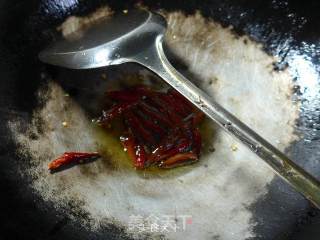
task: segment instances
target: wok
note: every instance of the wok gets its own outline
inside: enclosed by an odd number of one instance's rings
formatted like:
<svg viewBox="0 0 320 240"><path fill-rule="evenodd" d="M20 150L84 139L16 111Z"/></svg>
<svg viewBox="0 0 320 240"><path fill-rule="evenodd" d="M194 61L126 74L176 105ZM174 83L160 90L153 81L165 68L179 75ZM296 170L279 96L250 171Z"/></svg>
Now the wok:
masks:
<svg viewBox="0 0 320 240"><path fill-rule="evenodd" d="M35 140L39 137L28 132L29 126L34 124L34 112L46 106L47 98L38 95L40 90L48 88L50 79L54 79L66 91L90 114L94 114L94 109L86 103L88 99L94 99L92 92L86 90L90 85L99 84L98 76L106 71L112 75L118 76L125 70L120 67L83 72L64 70L44 65L37 58L38 52L59 34L56 29L67 17L73 15L84 16L107 4L114 11L130 10L136 5L137 1L44 1L1 1L1 61L0 100L1 142L0 152L1 162L1 187L2 191L1 204L1 234L3 239L21 239L25 238L40 239L130 239L135 236L126 232L126 226L105 220L99 223L99 227L94 227L90 224L92 217L89 210L79 207L83 203L70 201L64 205L55 204L57 200L46 197L33 188L37 177L26 173L35 166L31 159L36 156L21 153L24 146L11 129L13 125L21 133L28 134L28 141ZM304 4L293 1L214 1L145 1L138 3L156 11L160 9L166 14L177 11L193 15L196 11L208 20L212 19L226 28L231 25L234 37L243 40L240 36L247 35L248 39L244 41L260 43L264 52L271 56L277 56L277 61L272 62L271 71L276 73L289 71L294 92L292 96L299 104L299 113L295 125L295 130L300 136L286 147L286 152L301 166L318 178L320 168L319 159L319 119L320 115L319 100L319 89L320 51L319 47L320 33L317 29L319 18L318 10L320 6L316 0ZM244 207L249 215L250 237L244 232L233 237L222 233L223 226L214 225L210 233L211 239L305 239L318 239L318 231L319 212L306 200L295 192L277 177L273 177L265 187L266 191ZM186 59L177 59L173 49L172 58L180 69L188 74L197 82L198 77L188 66ZM232 216L238 216L235 210L221 209L228 217L223 224L229 221L233 224ZM38 124L40 134L45 132L50 126L43 125L40 120ZM198 208L210 212L209 207L204 205ZM188 172L179 174L178 177L192 173L192 167ZM154 238L143 233L139 238ZM200 226L196 225L198 234L202 231ZM247 177L251 173L246 171L243 177ZM86 179L90 182L90 174L86 174ZM87 78L94 80L88 84ZM256 181L253 176L249 181ZM152 201L157 205L157 199ZM118 208L114 205L108 208ZM196 215L192 220L197 221ZM129 68L135 69L136 65Z"/></svg>

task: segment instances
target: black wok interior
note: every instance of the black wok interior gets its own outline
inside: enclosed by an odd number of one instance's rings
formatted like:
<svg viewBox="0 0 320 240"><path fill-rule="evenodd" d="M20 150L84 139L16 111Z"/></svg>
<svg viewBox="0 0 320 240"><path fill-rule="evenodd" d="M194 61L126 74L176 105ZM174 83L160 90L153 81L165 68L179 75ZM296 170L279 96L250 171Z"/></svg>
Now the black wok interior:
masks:
<svg viewBox="0 0 320 240"><path fill-rule="evenodd" d="M0 204L1 224L0 239L129 239L120 228L106 224L99 232L89 230L64 215L70 209L54 209L52 205L33 193L29 188L28 184L31 179L21 178L17 171L17 165L25 164L28 168L28 161L20 157L16 151L18 147L10 134L7 123L13 119L21 119L27 125L31 118L31 113L39 104L35 94L38 88L46 84L40 73L46 71L54 76L56 70L39 62L37 55L40 50L57 36L55 29L68 15L84 15L106 4L116 11L132 8L138 1L94 0L88 1L66 0L30 0L26 1L16 0L0 0L0 125L0 181L1 193ZM320 67L320 2L316 0L305 1L271 0L209 0L198 1L194 0L158 1L140 1L151 9L181 10L191 14L198 9L205 17L212 18L225 26L232 25L237 35L246 34L258 42L262 43L266 53L279 56L279 62L274 62L274 71L280 71L288 67L293 52L297 52L310 60L317 72L319 81ZM268 194L252 206L248 206L254 213L254 220L258 223L254 230L259 239L319 239L320 212L278 178L270 184ZM304 134L305 141L297 141L287 151L295 161L320 179L320 164L314 164L320 157L320 87L317 84L317 95L311 102L300 87L297 80L295 93L301 101L301 115L296 127ZM79 218L88 218L85 212L79 212ZM74 208L76 203L70 203L69 208Z"/></svg>

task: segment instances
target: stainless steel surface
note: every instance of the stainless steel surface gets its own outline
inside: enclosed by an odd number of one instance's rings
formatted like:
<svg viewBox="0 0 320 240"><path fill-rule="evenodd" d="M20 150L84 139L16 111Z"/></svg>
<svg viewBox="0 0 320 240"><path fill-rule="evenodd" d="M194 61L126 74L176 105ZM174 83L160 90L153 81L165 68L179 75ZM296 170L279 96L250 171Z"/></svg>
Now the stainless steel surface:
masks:
<svg viewBox="0 0 320 240"><path fill-rule="evenodd" d="M223 108L204 92L198 88L178 72L175 69L169 62L166 57L163 50L163 38L166 28L166 22L161 16L145 11L140 11L136 10L126 14L119 15L106 22L102 22L85 32L81 39L70 41L65 40L55 43L39 54L39 58L44 62L55 65L69 68L80 69L94 68L128 62L136 62L146 67L157 74L188 99L225 130L245 145L272 167L274 171L294 187L295 189L320 208L320 184L314 177L309 174L247 126L230 113Z"/></svg>

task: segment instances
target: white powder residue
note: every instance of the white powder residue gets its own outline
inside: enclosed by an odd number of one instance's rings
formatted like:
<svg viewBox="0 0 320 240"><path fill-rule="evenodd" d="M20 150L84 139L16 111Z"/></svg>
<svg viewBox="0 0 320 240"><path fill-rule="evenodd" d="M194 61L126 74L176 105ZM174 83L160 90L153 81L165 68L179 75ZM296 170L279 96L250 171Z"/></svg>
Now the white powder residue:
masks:
<svg viewBox="0 0 320 240"><path fill-rule="evenodd" d="M227 134L218 129L212 142L216 151L202 157L199 164L192 166L190 170L176 177L145 179L135 172L105 167L109 159L103 159L87 165L77 166L70 169L53 175L48 173L47 164L51 159L68 150L95 151L97 146L91 123L82 110L71 98L65 97L62 88L51 82L45 95L46 102L43 108L34 112L34 123L29 126L29 131L36 135L36 139L29 138L29 134L19 132L16 127L17 123L12 123L11 128L21 148L20 152L30 154L33 167L24 171L34 177L33 187L44 199L52 201L57 208L66 201L79 201L83 204L78 207L90 214L91 224L98 226L101 222L109 221L128 228L130 216L135 215L148 216L152 214L157 216L170 215L192 215L192 222L185 231L163 232L167 239L208 239L239 240L254 237L252 217L252 213L247 207L266 193L266 187L275 176L265 163ZM298 116L298 105L291 101L292 80L287 72L272 73L273 58L264 53L260 46L245 37L236 38L230 29L224 28L215 22L206 20L198 13L187 16L179 12L164 14L168 21L168 32L166 40L172 51L184 60L192 73L201 79L200 86L226 108L280 149L284 150L296 137L294 133L294 123ZM119 158L124 155L119 152L109 152L110 157ZM40 120L46 128L39 131L36 122ZM68 121L68 127L61 126L63 121Z"/></svg>
<svg viewBox="0 0 320 240"><path fill-rule="evenodd" d="M107 7L102 7L98 9L93 13L85 17L81 17L71 16L66 19L58 28L57 26L57 30L61 32L64 38L72 40L72 39L76 39L81 37L83 33L83 31L87 29L91 24L110 18L113 14L113 12L109 7L105 6Z"/></svg>

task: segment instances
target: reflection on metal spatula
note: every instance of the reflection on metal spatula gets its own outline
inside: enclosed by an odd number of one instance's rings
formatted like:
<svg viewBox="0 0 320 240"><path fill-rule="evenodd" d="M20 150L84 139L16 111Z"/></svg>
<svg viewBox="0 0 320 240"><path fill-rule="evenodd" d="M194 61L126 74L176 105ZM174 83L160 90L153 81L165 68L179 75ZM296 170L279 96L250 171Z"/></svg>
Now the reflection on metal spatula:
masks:
<svg viewBox="0 0 320 240"><path fill-rule="evenodd" d="M188 99L225 130L239 140L273 168L275 172L292 185L295 189L320 208L320 183L312 176L298 166L291 160L230 113L223 108L204 92L198 88L182 75L170 64L165 55L163 49L163 44L164 34L166 30L166 22L164 18L157 14L142 10L135 10L125 14L116 15L110 20L105 21L95 25L88 29L79 39L73 40L62 40L55 43L40 53L39 57L41 61L51 64L68 68L77 69L85 69L94 68L130 62L136 62L146 67L158 75Z"/></svg>

